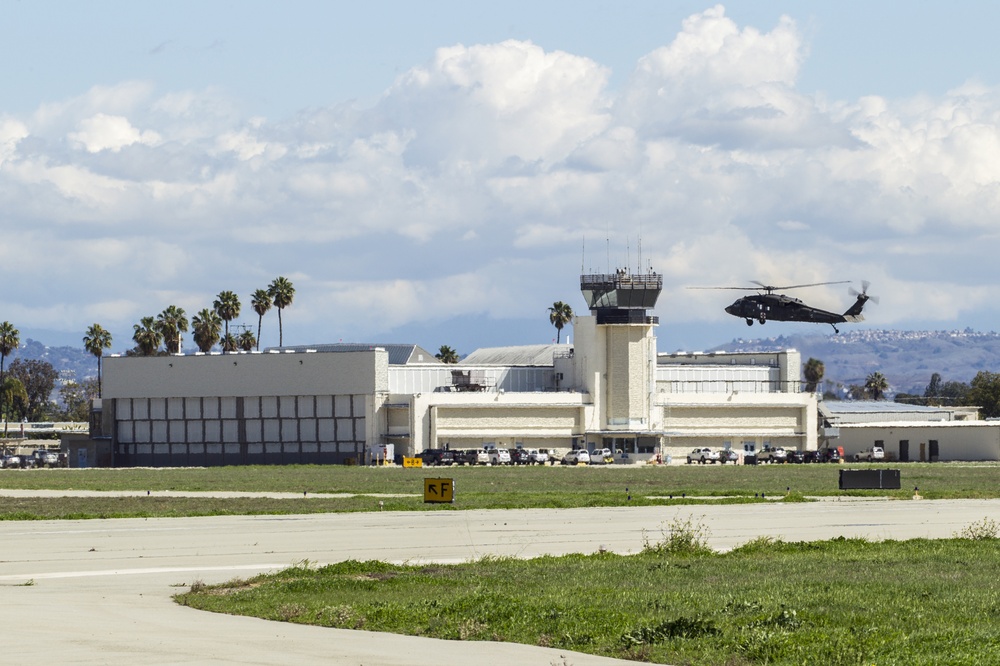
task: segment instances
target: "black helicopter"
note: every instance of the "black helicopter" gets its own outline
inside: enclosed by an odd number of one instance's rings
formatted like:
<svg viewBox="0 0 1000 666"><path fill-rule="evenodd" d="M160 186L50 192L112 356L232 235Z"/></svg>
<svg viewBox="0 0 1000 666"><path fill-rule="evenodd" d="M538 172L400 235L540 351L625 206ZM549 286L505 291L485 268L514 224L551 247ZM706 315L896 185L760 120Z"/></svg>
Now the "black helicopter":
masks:
<svg viewBox="0 0 1000 666"><path fill-rule="evenodd" d="M870 299L877 303L878 299L867 294L869 283L863 281L861 293L851 288L849 292L857 298L855 302L843 315L809 306L798 299L778 293L775 291L836 284L847 284L847 281L817 283L783 286L766 285L758 281L751 281L759 287L691 287L695 289L728 289L758 291L757 294L740 298L724 309L728 314L744 319L749 327L755 320L762 325L768 320L819 323L827 323L833 326L835 333L839 333L836 325L840 323L857 323L864 320L862 312L865 305Z"/></svg>

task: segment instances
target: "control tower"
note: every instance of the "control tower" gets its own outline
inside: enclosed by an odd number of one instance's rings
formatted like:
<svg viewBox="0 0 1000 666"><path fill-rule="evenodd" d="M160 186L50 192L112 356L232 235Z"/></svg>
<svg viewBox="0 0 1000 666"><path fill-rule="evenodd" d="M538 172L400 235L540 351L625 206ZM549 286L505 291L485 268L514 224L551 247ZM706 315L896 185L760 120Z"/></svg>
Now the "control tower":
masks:
<svg viewBox="0 0 1000 666"><path fill-rule="evenodd" d="M647 312L654 307L662 289L662 276L655 273L631 274L623 269L611 274L581 275L581 291L591 312L590 317L578 317L574 323L575 349L578 376L593 399L599 422L588 426L588 440L598 446L615 449L616 439L652 438L651 409L655 389L656 341L653 331L659 320Z"/></svg>

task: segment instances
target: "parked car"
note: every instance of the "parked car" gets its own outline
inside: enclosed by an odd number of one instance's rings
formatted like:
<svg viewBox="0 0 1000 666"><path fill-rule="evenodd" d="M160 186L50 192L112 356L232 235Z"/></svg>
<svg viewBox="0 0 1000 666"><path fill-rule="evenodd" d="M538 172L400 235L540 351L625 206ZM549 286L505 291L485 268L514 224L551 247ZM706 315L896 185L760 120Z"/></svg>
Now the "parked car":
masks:
<svg viewBox="0 0 1000 666"><path fill-rule="evenodd" d="M494 445L486 445L483 450L486 452L489 464L494 465L507 465L511 464L511 457L508 450L498 448Z"/></svg>
<svg viewBox="0 0 1000 666"><path fill-rule="evenodd" d="M59 464L59 456L58 452L42 449L33 451L32 455L36 467L57 467Z"/></svg>
<svg viewBox="0 0 1000 666"><path fill-rule="evenodd" d="M713 464L719 461L719 453L712 450L706 447L695 449L687 455L687 464L691 464L696 461L700 464L711 463Z"/></svg>
<svg viewBox="0 0 1000 666"><path fill-rule="evenodd" d="M860 461L865 460L869 462L881 461L885 459L885 455L883 447L878 446L874 446L857 453L854 456L855 461Z"/></svg>
<svg viewBox="0 0 1000 666"><path fill-rule="evenodd" d="M543 465L549 461L549 455L546 450L538 449L528 449L528 459L530 464L539 464Z"/></svg>
<svg viewBox="0 0 1000 666"><path fill-rule="evenodd" d="M843 458L842 449L839 447L829 447L820 450L819 453L820 460L823 462L828 462L839 463Z"/></svg>
<svg viewBox="0 0 1000 666"><path fill-rule="evenodd" d="M2 457L2 467L7 468L22 468L22 462L21 457L15 454L9 454Z"/></svg>
<svg viewBox="0 0 1000 666"><path fill-rule="evenodd" d="M454 454L451 450L445 449L425 449L419 456L422 460L423 466L449 466L454 464Z"/></svg>
<svg viewBox="0 0 1000 666"><path fill-rule="evenodd" d="M786 462L787 454L785 450L781 447L773 447L765 445L762 450L758 452L757 459L759 463L782 463Z"/></svg>
<svg viewBox="0 0 1000 666"><path fill-rule="evenodd" d="M612 452L609 448L604 448L600 449L596 449L589 453L590 464L613 464L614 460Z"/></svg>
<svg viewBox="0 0 1000 666"><path fill-rule="evenodd" d="M465 451L462 457L465 464L472 465L484 465L489 464L489 454L483 449L470 449Z"/></svg>
<svg viewBox="0 0 1000 666"><path fill-rule="evenodd" d="M587 450L583 449L573 449L563 456L561 463L565 465L590 464L590 456Z"/></svg>
<svg viewBox="0 0 1000 666"><path fill-rule="evenodd" d="M518 448L508 450L512 465L526 465L531 463L529 457L529 453L528 449Z"/></svg>
<svg viewBox="0 0 1000 666"><path fill-rule="evenodd" d="M808 450L802 452L803 459L802 463L818 463L823 462L822 456L822 452L818 450Z"/></svg>
<svg viewBox="0 0 1000 666"><path fill-rule="evenodd" d="M729 462L736 464L739 462L739 454L735 450L729 449L723 449L718 452L719 458L719 462L722 464Z"/></svg>
<svg viewBox="0 0 1000 666"><path fill-rule="evenodd" d="M785 462L790 463L794 463L801 464L805 462L805 453L802 451L792 449L788 449L786 452L786 457Z"/></svg>

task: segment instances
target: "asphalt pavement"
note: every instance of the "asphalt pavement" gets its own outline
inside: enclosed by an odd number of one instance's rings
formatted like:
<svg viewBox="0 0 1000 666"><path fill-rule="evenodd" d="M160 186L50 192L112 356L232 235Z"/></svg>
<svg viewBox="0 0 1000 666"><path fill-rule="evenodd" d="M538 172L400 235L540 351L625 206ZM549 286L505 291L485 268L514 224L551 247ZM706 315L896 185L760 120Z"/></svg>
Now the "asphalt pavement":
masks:
<svg viewBox="0 0 1000 666"><path fill-rule="evenodd" d="M711 546L724 550L762 535L798 541L855 535L875 539L943 538L985 518L1000 522L1000 500L830 500L801 504L777 503L713 506L407 512L66 521L9 521L0 523L0 626L4 637L3 664L298 664L446 666L451 664L581 666L631 663L561 650L492 642L462 642L313 627L201 612L177 605L170 597L195 582L215 583L279 569L305 561L317 565L354 558L410 562L462 562L488 555L525 557L605 550L634 554L676 520L694 520L707 526Z"/></svg>

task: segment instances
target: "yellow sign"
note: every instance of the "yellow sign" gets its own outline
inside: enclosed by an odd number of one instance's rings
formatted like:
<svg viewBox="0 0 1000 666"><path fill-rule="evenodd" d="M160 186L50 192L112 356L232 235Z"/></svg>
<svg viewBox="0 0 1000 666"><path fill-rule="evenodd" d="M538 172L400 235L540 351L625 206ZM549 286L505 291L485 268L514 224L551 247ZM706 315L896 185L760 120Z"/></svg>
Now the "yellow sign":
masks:
<svg viewBox="0 0 1000 666"><path fill-rule="evenodd" d="M454 483L453 479L436 478L424 478L424 503L454 502Z"/></svg>
<svg viewBox="0 0 1000 666"><path fill-rule="evenodd" d="M403 468L418 468L422 467L422 459L418 457L403 457Z"/></svg>

